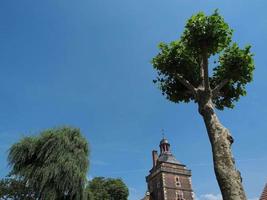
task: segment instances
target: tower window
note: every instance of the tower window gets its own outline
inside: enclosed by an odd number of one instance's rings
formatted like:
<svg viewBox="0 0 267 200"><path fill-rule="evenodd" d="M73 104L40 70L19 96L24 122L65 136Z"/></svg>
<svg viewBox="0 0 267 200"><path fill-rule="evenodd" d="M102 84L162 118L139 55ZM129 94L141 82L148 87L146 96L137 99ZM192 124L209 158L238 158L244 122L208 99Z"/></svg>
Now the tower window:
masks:
<svg viewBox="0 0 267 200"><path fill-rule="evenodd" d="M179 176L175 176L175 183L176 187L181 187L181 184Z"/></svg>
<svg viewBox="0 0 267 200"><path fill-rule="evenodd" d="M176 200L185 200L183 194L183 192L181 191L176 191Z"/></svg>

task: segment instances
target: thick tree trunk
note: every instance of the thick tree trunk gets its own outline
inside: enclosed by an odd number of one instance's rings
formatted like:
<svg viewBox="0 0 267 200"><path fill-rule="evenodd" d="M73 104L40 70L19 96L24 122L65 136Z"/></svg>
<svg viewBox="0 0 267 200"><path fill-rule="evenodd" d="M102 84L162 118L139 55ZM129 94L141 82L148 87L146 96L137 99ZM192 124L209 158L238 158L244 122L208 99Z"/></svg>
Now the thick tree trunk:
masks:
<svg viewBox="0 0 267 200"><path fill-rule="evenodd" d="M199 103L199 112L202 116L204 120L208 134L212 149L213 157L214 168L217 180L224 200L246 200L246 196L242 184L242 179L239 171L235 168L235 162L231 150L231 146L233 142L233 138L231 136L229 131L224 127L223 127L214 111L213 105L210 98L206 99L208 100L202 99Z"/></svg>

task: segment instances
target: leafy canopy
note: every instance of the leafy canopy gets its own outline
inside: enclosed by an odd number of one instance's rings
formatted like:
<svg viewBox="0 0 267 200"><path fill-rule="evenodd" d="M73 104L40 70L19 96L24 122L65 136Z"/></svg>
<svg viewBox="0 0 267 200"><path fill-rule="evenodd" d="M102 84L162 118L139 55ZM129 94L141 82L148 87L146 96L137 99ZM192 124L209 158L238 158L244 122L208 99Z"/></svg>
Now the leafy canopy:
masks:
<svg viewBox="0 0 267 200"><path fill-rule="evenodd" d="M218 109L230 108L234 108L234 102L246 94L245 85L252 81L254 67L253 56L250 50L250 46L247 46L243 49L239 48L237 44L232 42L232 35L233 31L219 14L217 10L211 15L207 16L202 12L192 16L187 22L183 33L180 39L170 43L171 44L160 43L159 46L160 51L157 56L153 58L152 62L153 66L157 71L158 75L154 82L157 83L163 94L171 101L177 103L181 102L198 101L192 93L179 79L177 75L181 76L190 83L193 87L198 88L204 87L202 83L203 79L201 75L201 67L203 63L203 55L206 54L207 58L216 57L219 59L213 63L217 64L213 69L213 74L208 78L211 89L215 89L219 84L225 81L225 83L218 93L212 96L212 101Z"/></svg>
<svg viewBox="0 0 267 200"><path fill-rule="evenodd" d="M11 174L24 179L29 184L34 187L36 192L40 195L41 199L49 199L53 200L58 199L81 199L84 190L84 186L86 179L86 175L88 167L88 145L86 140L80 135L80 130L75 128L64 127L62 128L51 129L43 131L39 136L26 137L11 147L8 158L10 164L13 168L12 169Z"/></svg>
<svg viewBox="0 0 267 200"><path fill-rule="evenodd" d="M88 194L88 200L127 200L129 193L127 186L125 185L121 179L117 179L100 177L97 177L90 181L89 182L89 183L86 190Z"/></svg>

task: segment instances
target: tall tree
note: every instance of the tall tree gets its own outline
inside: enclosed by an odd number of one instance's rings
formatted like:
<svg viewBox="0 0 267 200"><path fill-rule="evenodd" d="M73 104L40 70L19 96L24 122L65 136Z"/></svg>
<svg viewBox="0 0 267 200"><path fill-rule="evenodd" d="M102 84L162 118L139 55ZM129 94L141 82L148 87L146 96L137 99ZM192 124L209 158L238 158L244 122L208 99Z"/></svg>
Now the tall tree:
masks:
<svg viewBox="0 0 267 200"><path fill-rule="evenodd" d="M75 128L64 127L62 128L51 129L41 132L40 136L26 137L22 139L22 140L11 147L8 158L12 169L11 174L20 177L30 185L34 187L34 189L39 195L38 199L42 199L61 200L65 199L72 200L78 200L83 198L84 189L89 161L88 160L88 144L85 138L82 137L80 130Z"/></svg>
<svg viewBox="0 0 267 200"><path fill-rule="evenodd" d="M183 33L180 39L170 43L171 44L159 43L160 52L152 61L153 67L158 71L158 76L154 81L159 87L168 100L177 103L188 102L192 101L198 104L198 110L204 121L212 148L214 168L217 180L224 200L244 200L246 197L242 184L242 179L240 173L236 168L234 159L231 150L231 146L234 140L229 131L220 122L215 112L215 108L221 110L234 107L234 103L238 101L240 97L246 95L245 85L252 81L254 66L252 53L250 51L250 45L240 49L237 44L232 42L232 31L217 10L212 15L208 16L201 12L191 17L187 22ZM211 77L209 74L209 66L213 71ZM214 65L210 64L213 59Z"/></svg>
<svg viewBox="0 0 267 200"><path fill-rule="evenodd" d="M89 182L86 190L88 194L88 200L127 200L129 193L127 186L125 185L121 179L117 179L100 177L97 177L90 181Z"/></svg>

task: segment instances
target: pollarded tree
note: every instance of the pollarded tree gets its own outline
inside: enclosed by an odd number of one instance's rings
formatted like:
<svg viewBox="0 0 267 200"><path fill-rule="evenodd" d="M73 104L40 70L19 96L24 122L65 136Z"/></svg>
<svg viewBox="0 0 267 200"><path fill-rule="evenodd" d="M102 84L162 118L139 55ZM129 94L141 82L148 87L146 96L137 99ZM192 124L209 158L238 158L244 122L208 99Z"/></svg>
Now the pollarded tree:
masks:
<svg viewBox="0 0 267 200"><path fill-rule="evenodd" d="M232 42L232 31L224 20L216 10L210 17L201 12L191 17L187 22L183 33L180 39L169 44L159 43L160 52L152 61L153 66L157 70L158 74L157 79L153 81L158 84L163 94L169 100L176 103L187 102L193 101L198 104L198 110L201 116L203 117L212 149L215 174L224 200L244 200L246 197L242 184L242 179L240 173L236 168L231 150L231 146L234 141L229 131L220 122L215 112L215 108L221 110L234 107L234 103L238 101L240 97L246 95L245 85L252 81L252 74L254 69L253 56L250 51L250 46L247 46L243 49L239 48L237 44ZM214 63L212 76L209 75L210 60L217 58Z"/></svg>
<svg viewBox="0 0 267 200"><path fill-rule="evenodd" d="M88 144L85 138L81 135L80 130L75 128L64 127L62 128L51 129L43 131L40 135L24 138L10 148L9 157L8 156L9 162L12 167L11 175L13 175L21 178L31 186L38 195L38 199L42 200L46 199L55 200L79 200L83 199L84 189L85 189L86 175L88 168Z"/></svg>

